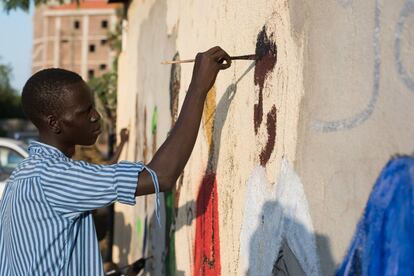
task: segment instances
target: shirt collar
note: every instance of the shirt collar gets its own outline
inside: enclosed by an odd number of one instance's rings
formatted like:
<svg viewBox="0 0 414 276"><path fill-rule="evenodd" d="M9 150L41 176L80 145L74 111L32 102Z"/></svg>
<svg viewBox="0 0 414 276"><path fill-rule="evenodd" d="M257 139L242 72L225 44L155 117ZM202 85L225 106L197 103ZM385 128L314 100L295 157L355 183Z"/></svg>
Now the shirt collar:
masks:
<svg viewBox="0 0 414 276"><path fill-rule="evenodd" d="M37 154L45 156L46 155L51 155L57 157L66 157L61 151L54 147L50 145L46 144L36 141L31 141L28 148L29 154L29 155L33 155Z"/></svg>

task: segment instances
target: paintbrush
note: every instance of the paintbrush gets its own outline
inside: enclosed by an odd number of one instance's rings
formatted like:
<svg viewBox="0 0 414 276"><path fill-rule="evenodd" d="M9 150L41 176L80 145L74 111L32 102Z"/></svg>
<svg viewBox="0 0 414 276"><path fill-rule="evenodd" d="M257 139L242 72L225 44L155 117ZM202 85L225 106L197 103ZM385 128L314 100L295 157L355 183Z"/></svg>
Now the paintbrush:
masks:
<svg viewBox="0 0 414 276"><path fill-rule="evenodd" d="M230 60L256 60L256 56L255 54L251 54L251 55L232 56L231 55ZM189 59L185 60L181 60L165 61L161 62L161 64L176 64L187 63L191 63L195 61L195 59Z"/></svg>

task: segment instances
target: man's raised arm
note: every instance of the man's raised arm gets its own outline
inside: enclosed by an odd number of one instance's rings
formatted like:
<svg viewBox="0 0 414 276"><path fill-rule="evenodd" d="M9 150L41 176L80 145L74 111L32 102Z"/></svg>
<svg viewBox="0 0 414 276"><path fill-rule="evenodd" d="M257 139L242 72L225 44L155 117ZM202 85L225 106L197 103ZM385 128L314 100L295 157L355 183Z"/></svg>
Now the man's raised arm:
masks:
<svg viewBox="0 0 414 276"><path fill-rule="evenodd" d="M147 166L156 172L158 179L161 191L165 191L172 188L188 160L194 147L203 111L204 103L208 92L213 85L219 71L230 67L231 63L230 56L223 50L217 46L203 53L197 54L191 82L178 118L170 134L155 154L152 160ZM140 173L137 188L135 194L136 196L154 193L155 191L153 182L150 174L145 170Z"/></svg>

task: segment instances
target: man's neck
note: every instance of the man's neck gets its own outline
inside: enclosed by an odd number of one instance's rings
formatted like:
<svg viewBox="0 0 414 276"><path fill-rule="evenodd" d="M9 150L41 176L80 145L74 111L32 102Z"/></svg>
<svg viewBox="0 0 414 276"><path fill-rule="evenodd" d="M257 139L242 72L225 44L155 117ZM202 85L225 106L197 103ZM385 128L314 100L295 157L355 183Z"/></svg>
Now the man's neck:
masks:
<svg viewBox="0 0 414 276"><path fill-rule="evenodd" d="M54 147L58 149L66 156L70 158L74 155L75 151L75 145L66 145L63 143L52 138L52 137L46 135L42 135L40 132L39 137L40 135L39 140L40 142Z"/></svg>

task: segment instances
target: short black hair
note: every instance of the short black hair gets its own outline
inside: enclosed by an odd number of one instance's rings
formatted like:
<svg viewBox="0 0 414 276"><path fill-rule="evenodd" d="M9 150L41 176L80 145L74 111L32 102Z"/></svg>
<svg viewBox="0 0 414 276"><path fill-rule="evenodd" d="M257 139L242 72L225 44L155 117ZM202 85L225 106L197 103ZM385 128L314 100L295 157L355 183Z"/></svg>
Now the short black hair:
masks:
<svg viewBox="0 0 414 276"><path fill-rule="evenodd" d="M31 76L23 87L22 96L22 107L26 116L39 128L42 118L57 113L61 107L63 100L63 96L68 90L68 86L77 83L84 81L77 73L63 69L57 68L48 68L40 71Z"/></svg>

